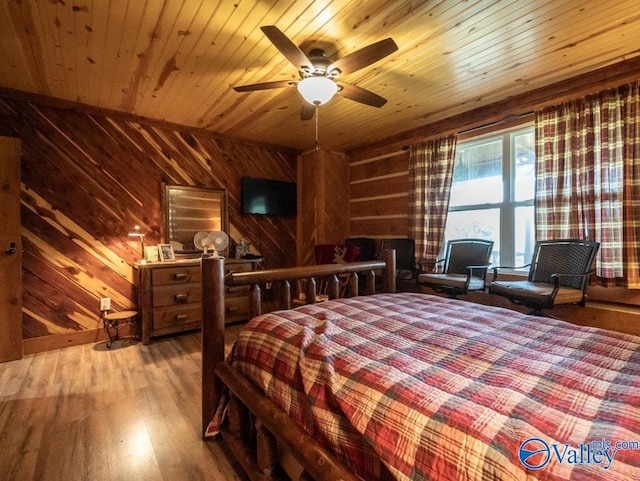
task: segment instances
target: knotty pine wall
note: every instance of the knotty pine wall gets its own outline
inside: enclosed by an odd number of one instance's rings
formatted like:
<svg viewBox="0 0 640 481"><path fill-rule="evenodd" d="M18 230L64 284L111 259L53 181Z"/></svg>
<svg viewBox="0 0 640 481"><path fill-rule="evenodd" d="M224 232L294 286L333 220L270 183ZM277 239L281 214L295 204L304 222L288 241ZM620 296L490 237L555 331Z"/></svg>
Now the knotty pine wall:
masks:
<svg viewBox="0 0 640 481"><path fill-rule="evenodd" d="M230 235L237 240L243 235L251 244L251 249L264 255L268 267L293 266L296 261L296 219L241 214L241 177L247 175L296 182L296 152L222 139L203 132L141 121L118 114L81 112L74 108L63 108L7 97L0 97L0 135L20 138L22 143L21 173L22 189L21 212L23 251L23 333L25 353L95 341L101 334L98 308L100 297L110 297L114 311L135 307L135 271L131 265L140 259L140 242L127 236L136 224L141 226L147 246L163 242L163 214L161 204L161 183L223 188L228 190Z"/></svg>

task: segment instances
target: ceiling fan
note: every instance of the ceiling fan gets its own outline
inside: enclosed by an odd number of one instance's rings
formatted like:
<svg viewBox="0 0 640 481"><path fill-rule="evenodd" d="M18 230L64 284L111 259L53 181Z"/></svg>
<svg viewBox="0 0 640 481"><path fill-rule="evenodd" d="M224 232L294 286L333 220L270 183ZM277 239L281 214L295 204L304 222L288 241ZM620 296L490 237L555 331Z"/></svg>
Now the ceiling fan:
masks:
<svg viewBox="0 0 640 481"><path fill-rule="evenodd" d="M366 67L398 50L396 43L390 38L379 41L349 54L333 62L327 56L324 50L318 48L310 50L309 57L280 30L275 26L264 26L260 28L278 50L298 69L301 79L297 81L284 80L267 82L234 87L235 91L242 92L289 87L296 87L306 101L302 108L301 115L302 120L308 120L312 118L317 107L327 102L336 94L355 101L375 107L381 107L386 103L386 99L370 91L352 84L346 83L338 80L341 75L345 75Z"/></svg>

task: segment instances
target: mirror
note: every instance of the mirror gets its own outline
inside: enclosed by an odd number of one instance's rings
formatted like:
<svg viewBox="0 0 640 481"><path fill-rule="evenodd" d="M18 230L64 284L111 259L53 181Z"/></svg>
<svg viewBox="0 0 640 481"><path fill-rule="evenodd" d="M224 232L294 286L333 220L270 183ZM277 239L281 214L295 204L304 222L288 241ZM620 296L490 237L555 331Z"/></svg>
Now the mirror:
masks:
<svg viewBox="0 0 640 481"><path fill-rule="evenodd" d="M225 189L204 188L185 186L179 186L165 185L163 202L165 221L165 236L166 242L172 244L175 254L198 254L202 252L195 248L193 241L196 233L202 231L210 232L216 230L221 230L228 234L227 194Z"/></svg>

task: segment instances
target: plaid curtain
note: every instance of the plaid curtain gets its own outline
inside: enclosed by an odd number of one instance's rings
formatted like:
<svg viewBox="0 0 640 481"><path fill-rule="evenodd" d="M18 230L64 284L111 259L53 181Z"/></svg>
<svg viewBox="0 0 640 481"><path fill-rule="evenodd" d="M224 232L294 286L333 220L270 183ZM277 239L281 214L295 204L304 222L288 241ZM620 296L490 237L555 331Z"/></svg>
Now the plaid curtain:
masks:
<svg viewBox="0 0 640 481"><path fill-rule="evenodd" d="M422 142L412 147L410 153L410 167L409 171L410 183L409 212L409 236L415 240L415 249L417 262L435 263L443 242L448 209L457 138L455 134L450 136Z"/></svg>
<svg viewBox="0 0 640 481"><path fill-rule="evenodd" d="M629 288L640 288L640 103L639 82L571 101L536 112L536 237L540 240L555 238L579 238L595 240L601 243L596 264L596 273L601 284L610 286L619 285Z"/></svg>

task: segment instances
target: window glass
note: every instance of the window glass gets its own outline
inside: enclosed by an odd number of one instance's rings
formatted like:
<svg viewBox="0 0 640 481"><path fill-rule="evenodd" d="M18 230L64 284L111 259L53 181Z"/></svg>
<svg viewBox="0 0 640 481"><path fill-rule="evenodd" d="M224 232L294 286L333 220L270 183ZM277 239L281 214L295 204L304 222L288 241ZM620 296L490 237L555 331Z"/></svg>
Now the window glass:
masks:
<svg viewBox="0 0 640 481"><path fill-rule="evenodd" d="M447 240L466 238L476 238L481 239L494 240L494 246L492 252L492 259L491 261L494 266L499 259L500 241L500 208L493 208L491 209L465 210L449 212L446 225L445 236Z"/></svg>
<svg viewBox="0 0 640 481"><path fill-rule="evenodd" d="M533 201L535 186L535 133L533 128L528 127L485 138L473 139L457 144L448 217L445 233L446 240L462 238L478 238L494 240L492 265L522 266L530 262L535 238Z"/></svg>
<svg viewBox="0 0 640 481"><path fill-rule="evenodd" d="M534 198L535 180L535 136L534 132L520 133L514 135L515 174L515 192L514 199L517 201L529 200Z"/></svg>
<svg viewBox="0 0 640 481"><path fill-rule="evenodd" d="M501 202L503 190L502 181L502 141L498 140L464 145L456 149L456 154L450 200L450 206L459 206L475 204Z"/></svg>
<svg viewBox="0 0 640 481"><path fill-rule="evenodd" d="M534 223L534 206L515 207L514 225L515 229L515 253L514 266L522 266L531 262L533 254L535 240Z"/></svg>

